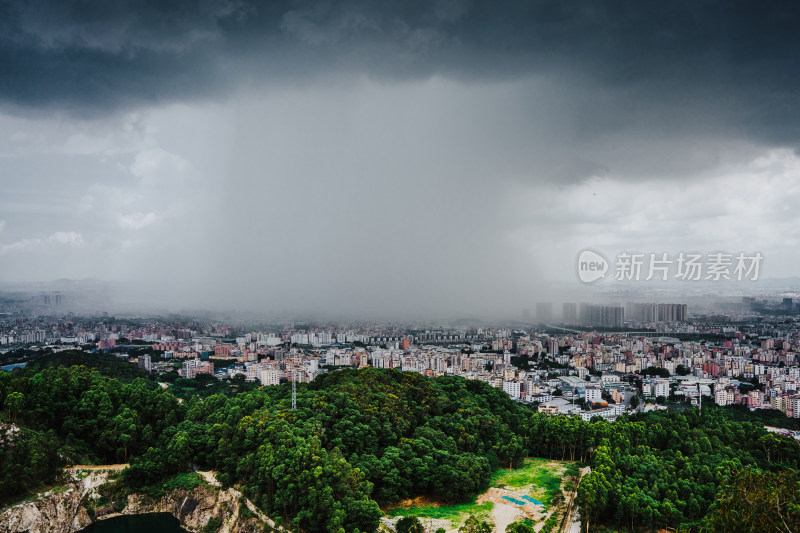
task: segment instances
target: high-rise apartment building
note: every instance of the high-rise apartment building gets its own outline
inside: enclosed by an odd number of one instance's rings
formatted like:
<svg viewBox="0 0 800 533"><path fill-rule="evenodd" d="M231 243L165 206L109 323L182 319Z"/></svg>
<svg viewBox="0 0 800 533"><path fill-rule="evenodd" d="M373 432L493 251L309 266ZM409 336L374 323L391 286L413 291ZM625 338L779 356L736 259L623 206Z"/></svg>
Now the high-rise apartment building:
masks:
<svg viewBox="0 0 800 533"><path fill-rule="evenodd" d="M624 324L624 311L623 307L606 305L590 304L581 304L581 313L580 320L581 324L590 326L611 327L622 327Z"/></svg>
<svg viewBox="0 0 800 533"><path fill-rule="evenodd" d="M573 325L578 323L578 318L577 303L563 303L562 308L562 323Z"/></svg>
<svg viewBox="0 0 800 533"><path fill-rule="evenodd" d="M552 322L552 303L546 302L538 302L536 305L536 320L543 323Z"/></svg>
<svg viewBox="0 0 800 533"><path fill-rule="evenodd" d="M687 318L687 304L664 304L648 303L628 302L625 307L625 314L629 320L644 322L685 322Z"/></svg>

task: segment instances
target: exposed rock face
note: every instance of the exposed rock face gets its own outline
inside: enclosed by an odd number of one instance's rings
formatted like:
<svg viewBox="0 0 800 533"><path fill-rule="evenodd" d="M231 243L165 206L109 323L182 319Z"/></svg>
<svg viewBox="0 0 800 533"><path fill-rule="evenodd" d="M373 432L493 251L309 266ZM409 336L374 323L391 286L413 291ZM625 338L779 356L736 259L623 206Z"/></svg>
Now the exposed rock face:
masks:
<svg viewBox="0 0 800 533"><path fill-rule="evenodd" d="M87 527L92 522L86 509L81 506L82 497L79 487L71 486L64 492L56 494L46 494L37 500L23 503L7 509L0 514L0 532L17 533L71 533Z"/></svg>
<svg viewBox="0 0 800 533"><path fill-rule="evenodd" d="M219 533L248 533L264 530L264 524L275 525L236 490L231 488L224 490L216 486L202 485L190 491L178 489L171 491L158 499L138 494L129 495L122 513L105 514L100 520L123 515L169 512L180 520L182 527L193 532L200 532L209 521L216 518L221 524ZM41 495L38 499L13 506L0 512L0 533L74 533L93 523L89 513L82 503L85 497L94 494L97 488L108 480L108 472L91 471L84 479L72 478L66 490L52 491Z"/></svg>
<svg viewBox="0 0 800 533"><path fill-rule="evenodd" d="M201 531L211 519L218 519L221 524L219 533L246 533L264 530L263 525L267 520L262 515L260 519L242 516L243 501L242 494L234 489L223 490L215 487L203 486L190 491L182 490L173 490L157 500L137 494L129 496L126 506L121 515L168 512L179 519L183 527L191 531ZM116 514L107 517L120 515Z"/></svg>

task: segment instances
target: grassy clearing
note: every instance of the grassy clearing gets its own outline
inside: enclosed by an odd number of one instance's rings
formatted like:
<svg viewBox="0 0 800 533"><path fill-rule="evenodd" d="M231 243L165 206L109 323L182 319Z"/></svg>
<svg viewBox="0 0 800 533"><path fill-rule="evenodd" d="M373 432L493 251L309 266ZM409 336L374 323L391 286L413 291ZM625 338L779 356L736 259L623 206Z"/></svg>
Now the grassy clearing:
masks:
<svg viewBox="0 0 800 533"><path fill-rule="evenodd" d="M520 468L513 470L500 469L495 472L490 482L490 487L513 490L518 494L521 490L549 507L554 496L560 492L563 478L578 469L572 463L529 457ZM467 519L471 514L481 519L490 519L494 505L490 500L478 505L477 498L467 503L447 505L435 503L405 507L397 507L384 511L388 517L404 516L448 520L455 526Z"/></svg>
<svg viewBox="0 0 800 533"><path fill-rule="evenodd" d="M449 520L453 522L461 521L471 515L478 517L488 517L494 505L492 502L485 502L478 505L474 499L471 503L456 504L448 505L436 505L413 507L397 507L386 511L386 515L391 517L400 516L415 516L423 518L428 518Z"/></svg>
<svg viewBox="0 0 800 533"><path fill-rule="evenodd" d="M550 504L552 499L560 490L563 477L571 465L567 463L538 458L527 458L522 467L514 470L498 470L494 475L490 483L492 487L516 489L530 488L529 495L541 501L546 505Z"/></svg>

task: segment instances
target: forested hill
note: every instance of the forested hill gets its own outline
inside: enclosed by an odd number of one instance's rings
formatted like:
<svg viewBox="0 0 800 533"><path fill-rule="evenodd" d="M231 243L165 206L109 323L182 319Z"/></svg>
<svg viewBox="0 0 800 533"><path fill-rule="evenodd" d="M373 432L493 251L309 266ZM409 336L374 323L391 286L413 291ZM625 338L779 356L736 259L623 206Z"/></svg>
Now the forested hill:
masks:
<svg viewBox="0 0 800 533"><path fill-rule="evenodd" d="M730 509L750 503L736 492L743 479L782 484L797 492L800 446L794 440L766 433L760 424L734 420L720 409L654 414L608 422L540 415L486 384L455 377L427 378L418 374L379 369L343 370L322 375L309 385L298 385L298 410L290 410L289 386L267 387L228 396L192 397L182 403L149 378L116 379L84 366L49 366L0 374L0 397L4 427L11 423L24 428L0 446L0 499L13 499L52 477L61 465L82 462L131 462L123 477L130 490L158 484L195 464L218 470L221 482L241 486L247 495L268 514L297 531L375 531L381 514L378 505L423 494L444 501L461 501L486 488L494 469L517 466L526 455L587 461L594 470L580 486L579 505L586 522L635 530L683 526L694 530L741 514ZM772 514L791 523L799 517L790 497L776 502Z"/></svg>

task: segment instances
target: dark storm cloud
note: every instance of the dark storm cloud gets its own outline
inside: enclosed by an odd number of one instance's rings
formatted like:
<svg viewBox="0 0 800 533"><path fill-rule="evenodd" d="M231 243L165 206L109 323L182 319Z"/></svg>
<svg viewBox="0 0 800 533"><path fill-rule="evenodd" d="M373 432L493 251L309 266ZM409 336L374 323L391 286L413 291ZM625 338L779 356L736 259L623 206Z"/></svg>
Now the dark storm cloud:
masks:
<svg viewBox="0 0 800 533"><path fill-rule="evenodd" d="M0 276L12 281L68 277L137 280L173 302L336 311L506 312L551 299L547 279L572 279L575 250L588 246L603 250L747 249L781 256L787 272L797 261L797 178L799 51L798 10L794 3L706 2L270 1L0 1L0 176Z"/></svg>
<svg viewBox="0 0 800 533"><path fill-rule="evenodd" d="M463 80L497 80L529 75L556 77L566 84L615 94L612 106L593 106L591 98L585 100L586 123L623 129L629 121L663 121L662 128L682 127L687 117L700 110L709 124L779 142L796 138L800 129L794 98L800 85L800 4L793 2L760 3L744 1L696 2L503 2L444 0L436 2L313 2L303 1L263 2L225 1L103 2L59 1L3 2L0 26L0 98L8 104L23 106L53 106L79 113L110 110L131 105L217 95L245 81L284 83L344 72L365 73L386 80L416 79L437 74Z"/></svg>

